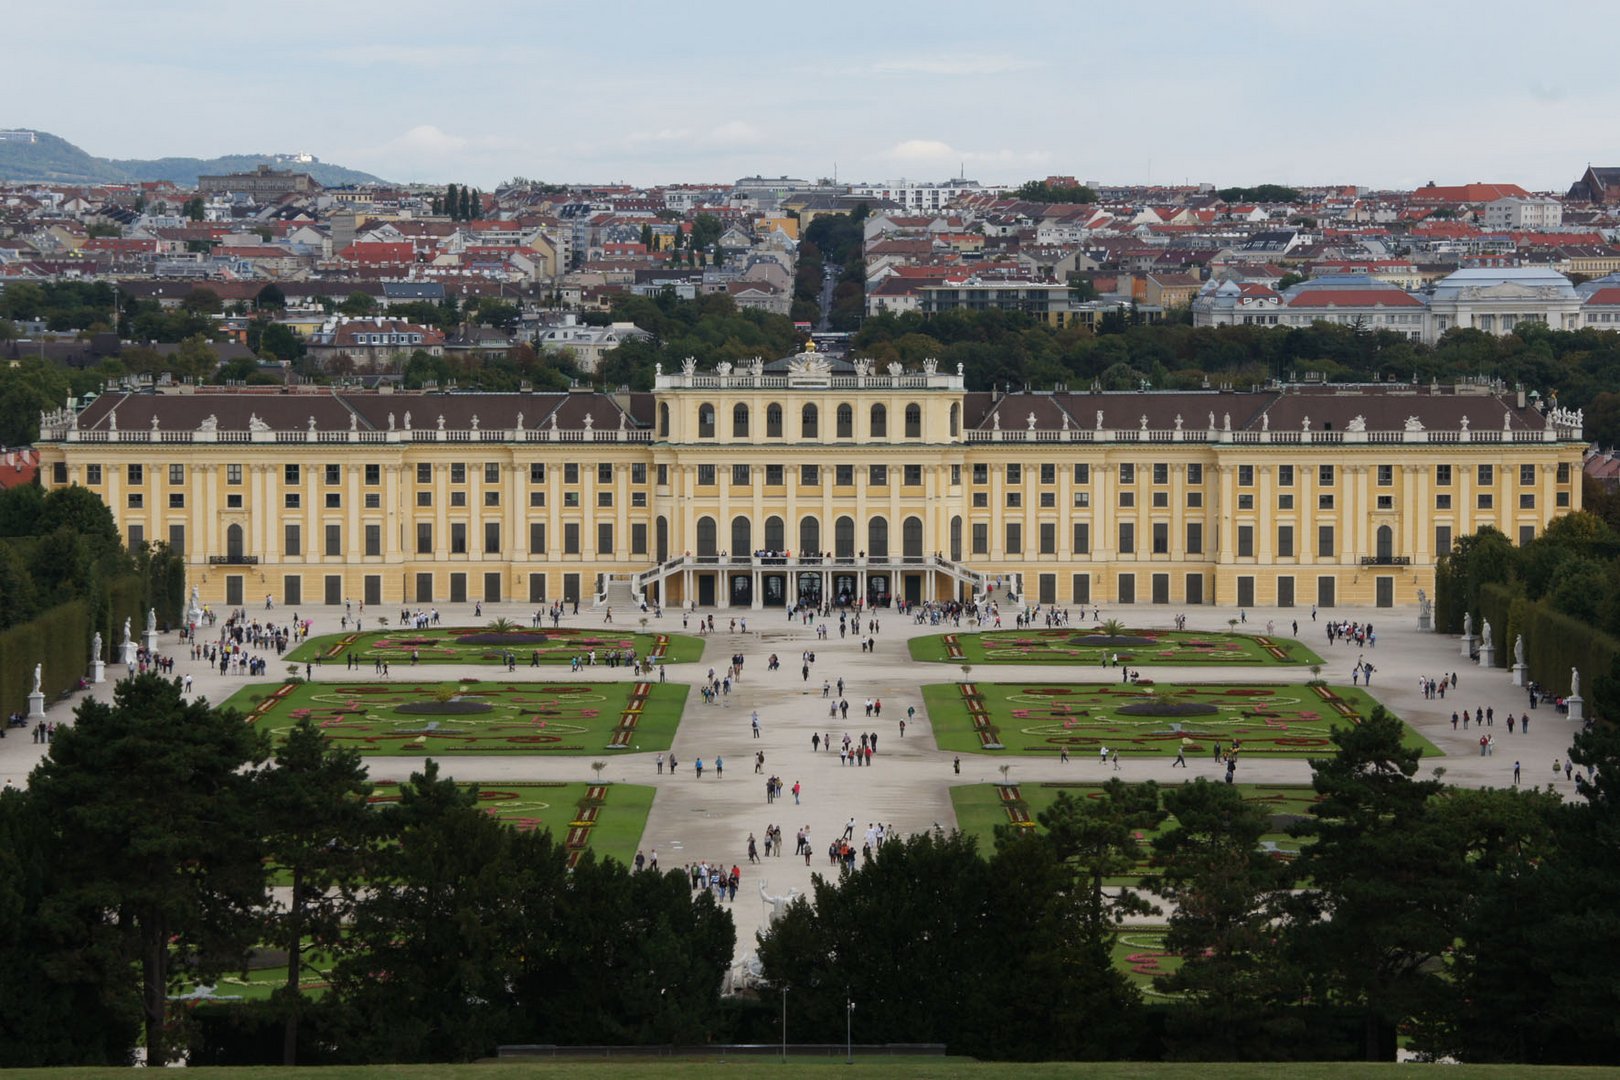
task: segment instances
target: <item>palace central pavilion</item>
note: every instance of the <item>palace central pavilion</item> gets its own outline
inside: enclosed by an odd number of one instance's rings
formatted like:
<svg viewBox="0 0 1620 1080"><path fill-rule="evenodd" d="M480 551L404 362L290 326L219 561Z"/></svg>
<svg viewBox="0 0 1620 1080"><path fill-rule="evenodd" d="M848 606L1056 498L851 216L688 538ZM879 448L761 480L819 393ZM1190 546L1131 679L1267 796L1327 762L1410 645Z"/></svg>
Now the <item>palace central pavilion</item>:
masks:
<svg viewBox="0 0 1620 1080"><path fill-rule="evenodd" d="M864 598L870 603L965 598L991 587L1046 604L1271 605L1412 604L1455 539L1490 524L1521 543L1580 503L1581 416L1492 385L1277 385L1248 392L965 392L961 372L907 371L806 353L772 363L658 374L652 393L355 392L327 387L195 388L104 394L86 408L46 415L40 445L46 486L82 484L102 496L130 542L163 540L183 552L204 599L216 604L429 603L503 600L689 604L752 608Z"/></svg>

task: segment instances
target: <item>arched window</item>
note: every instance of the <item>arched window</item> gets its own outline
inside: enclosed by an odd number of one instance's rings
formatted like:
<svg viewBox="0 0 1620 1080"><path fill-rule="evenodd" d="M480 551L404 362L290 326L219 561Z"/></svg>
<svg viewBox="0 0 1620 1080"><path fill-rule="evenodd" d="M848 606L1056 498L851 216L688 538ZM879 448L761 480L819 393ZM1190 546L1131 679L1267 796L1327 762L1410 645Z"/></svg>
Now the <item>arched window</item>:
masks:
<svg viewBox="0 0 1620 1080"><path fill-rule="evenodd" d="M847 404L841 404L837 407L836 416L836 437L840 439L853 439L853 411L851 406Z"/></svg>
<svg viewBox="0 0 1620 1080"><path fill-rule="evenodd" d="M670 411L667 403L660 403L659 410L659 438L668 438L670 425Z"/></svg>
<svg viewBox="0 0 1620 1080"><path fill-rule="evenodd" d="M886 408L881 404L874 404L870 411L870 435L874 438L881 438L886 437Z"/></svg>
<svg viewBox="0 0 1620 1080"><path fill-rule="evenodd" d="M767 406L766 417L766 438L783 438L783 410L779 404L773 403Z"/></svg>
<svg viewBox="0 0 1620 1080"><path fill-rule="evenodd" d="M699 518L696 523L696 554L700 556L713 556L718 554L717 541L717 525L713 518L705 516Z"/></svg>
<svg viewBox="0 0 1620 1080"><path fill-rule="evenodd" d="M227 556L233 558L240 558L243 554L244 536L242 527L238 524L231 524L226 530Z"/></svg>
<svg viewBox="0 0 1620 1080"><path fill-rule="evenodd" d="M664 515L656 518L656 560L661 563L669 558L668 548L669 534L668 520Z"/></svg>
<svg viewBox="0 0 1620 1080"><path fill-rule="evenodd" d="M715 438L716 412L712 404L705 403L699 406L698 417L698 438Z"/></svg>
<svg viewBox="0 0 1620 1080"><path fill-rule="evenodd" d="M1386 562L1393 558L1393 533L1391 527L1387 525L1381 525L1378 529L1376 535L1376 556L1380 562Z"/></svg>
<svg viewBox="0 0 1620 1080"><path fill-rule="evenodd" d="M846 516L838 518L835 523L835 557L842 558L853 558L855 554L855 524L852 518Z"/></svg>
<svg viewBox="0 0 1620 1080"><path fill-rule="evenodd" d="M961 516L952 516L950 523L950 560L955 561L960 561L962 557L962 543L963 525Z"/></svg>
<svg viewBox="0 0 1620 1080"><path fill-rule="evenodd" d="M733 410L733 436L737 438L746 438L749 434L749 411L746 404L738 403Z"/></svg>
<svg viewBox="0 0 1620 1080"><path fill-rule="evenodd" d="M867 554L870 559L886 558L888 554L888 528L886 519L880 516L869 519L868 532Z"/></svg>
<svg viewBox="0 0 1620 1080"><path fill-rule="evenodd" d="M802 409L801 431L802 437L806 439L813 439L818 438L818 410L814 404L806 404Z"/></svg>
<svg viewBox="0 0 1620 1080"><path fill-rule="evenodd" d="M949 433L952 438L960 436L960 404L953 403L950 409L949 418Z"/></svg>
<svg viewBox="0 0 1620 1080"><path fill-rule="evenodd" d="M918 404L908 404L904 411L905 438L922 438L922 412Z"/></svg>
<svg viewBox="0 0 1620 1080"><path fill-rule="evenodd" d="M785 549L785 526L782 518L773 515L766 519L764 527L764 540L763 547L769 551L774 551L779 553Z"/></svg>
<svg viewBox="0 0 1620 1080"><path fill-rule="evenodd" d="M732 556L752 554L752 541L751 522L749 518L738 514L731 523L731 545L729 551Z"/></svg>
<svg viewBox="0 0 1620 1080"><path fill-rule="evenodd" d="M804 556L814 556L820 552L821 542L819 523L817 518L812 516L801 519L799 530L799 555Z"/></svg>
<svg viewBox="0 0 1620 1080"><path fill-rule="evenodd" d="M919 559L923 558L924 529L922 520L918 517L913 516L905 519L902 528L903 556L908 559Z"/></svg>

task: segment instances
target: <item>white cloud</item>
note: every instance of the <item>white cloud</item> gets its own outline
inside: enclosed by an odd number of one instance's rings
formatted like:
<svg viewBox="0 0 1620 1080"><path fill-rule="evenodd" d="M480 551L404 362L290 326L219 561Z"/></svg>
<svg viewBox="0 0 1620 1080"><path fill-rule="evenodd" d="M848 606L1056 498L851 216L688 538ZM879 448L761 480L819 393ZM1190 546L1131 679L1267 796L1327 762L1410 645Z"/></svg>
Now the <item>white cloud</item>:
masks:
<svg viewBox="0 0 1620 1080"><path fill-rule="evenodd" d="M898 143L888 151L887 156L896 161L934 161L958 158L957 152L949 144L938 140L910 139Z"/></svg>
<svg viewBox="0 0 1620 1080"><path fill-rule="evenodd" d="M704 142L716 146L735 146L756 144L761 141L762 134L756 127L743 121L735 120L718 125L705 134Z"/></svg>
<svg viewBox="0 0 1620 1080"><path fill-rule="evenodd" d="M411 128L379 145L349 151L345 158L332 158L390 179L408 181L456 178L465 173L482 172L487 164L503 176L522 169L519 143L505 136L468 136L447 132L433 124L421 124Z"/></svg>
<svg viewBox="0 0 1620 1080"><path fill-rule="evenodd" d="M1047 151L1018 151L1006 148L988 151L961 150L941 140L909 139L896 144L887 151L886 155L892 162L932 164L945 163L1018 166L1045 164L1053 156Z"/></svg>
<svg viewBox="0 0 1620 1080"><path fill-rule="evenodd" d="M888 75L970 76L990 76L1032 70L1046 66L1045 62L1032 58L1006 54L946 53L947 54L881 57L874 60L864 69L869 73Z"/></svg>

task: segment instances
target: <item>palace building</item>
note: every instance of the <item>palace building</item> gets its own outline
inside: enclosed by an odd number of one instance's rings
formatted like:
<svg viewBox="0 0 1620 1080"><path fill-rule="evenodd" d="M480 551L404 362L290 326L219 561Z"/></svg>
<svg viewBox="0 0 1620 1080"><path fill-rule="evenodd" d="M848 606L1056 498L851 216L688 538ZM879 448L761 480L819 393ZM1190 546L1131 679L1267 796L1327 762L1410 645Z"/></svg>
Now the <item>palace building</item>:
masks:
<svg viewBox="0 0 1620 1080"><path fill-rule="evenodd" d="M1241 392L965 392L962 374L835 360L809 351L780 361L658 374L652 393L483 393L356 391L317 387L106 393L82 410L46 415L39 448L45 485L84 484L105 499L129 541L164 540L184 553L204 598L216 604L425 604L482 600L676 603L755 608L819 599L961 599L994 584L1042 604L1304 606L1412 604L1433 582L1435 560L1458 538L1489 524L1522 543L1580 503L1581 416L1492 385L1281 385Z"/></svg>

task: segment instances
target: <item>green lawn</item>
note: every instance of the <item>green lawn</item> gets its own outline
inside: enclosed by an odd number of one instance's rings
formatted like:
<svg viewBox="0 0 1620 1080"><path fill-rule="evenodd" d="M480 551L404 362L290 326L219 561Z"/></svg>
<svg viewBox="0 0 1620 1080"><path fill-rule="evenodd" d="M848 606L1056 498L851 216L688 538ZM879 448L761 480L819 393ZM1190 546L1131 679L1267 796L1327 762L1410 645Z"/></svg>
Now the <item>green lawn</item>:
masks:
<svg viewBox="0 0 1620 1080"><path fill-rule="evenodd" d="M243 688L225 701L280 740L294 723L306 715L315 719L332 742L351 746L368 755L449 756L461 754L597 754L610 749L668 750L689 690L683 684L637 683L484 681L452 684L403 678L396 681L363 681L255 684ZM437 699L454 689L461 700L445 702Z"/></svg>
<svg viewBox="0 0 1620 1080"><path fill-rule="evenodd" d="M403 629L329 635L306 640L286 655L289 662L341 662L351 654L368 669L376 659L387 659L394 670L409 666L414 655L419 663L506 664L509 653L519 668L531 667L537 654L539 664L567 664L594 651L600 665L608 652L632 652L640 659L656 654L668 663L691 662L702 659L704 640L691 635L646 633L612 627L592 628L513 628L497 631L484 627L467 626L421 630Z"/></svg>
<svg viewBox="0 0 1620 1080"><path fill-rule="evenodd" d="M285 1069L280 1067L188 1068L186 1076L204 1080L479 1080L495 1073L504 1080L565 1080L598 1075L609 1080L710 1080L718 1062L753 1073L787 1077L805 1068L847 1069L842 1055L795 1055L786 1065L769 1055L722 1056L715 1053L687 1059L628 1057L503 1061L497 1064L347 1066ZM901 1080L1213 1080L1402 1080L1425 1066L1389 1063L1137 1063L1133 1062L983 1063L964 1058L863 1056L859 1044L861 1025L857 1022L855 1069L863 1075ZM1444 1080L1607 1080L1620 1076L1620 1069L1603 1068L1449 1065L1442 1067ZM108 1068L17 1069L7 1073L8 1080L115 1080L129 1075L128 1069Z"/></svg>
<svg viewBox="0 0 1620 1080"><path fill-rule="evenodd" d="M909 645L914 660L960 664L1043 664L1088 665L1100 668L1116 655L1120 664L1136 667L1162 665L1263 666L1307 666L1323 662L1318 655L1294 639L1261 633L1204 633L1132 628L1123 632L1124 641L1106 638L1092 628L1073 627L1061 629L1032 629L950 633L912 638Z"/></svg>
<svg viewBox="0 0 1620 1080"><path fill-rule="evenodd" d="M1211 755L1217 740L1224 750L1239 740L1241 756L1304 757L1331 752L1330 729L1368 717L1376 703L1362 688L1276 684L1155 684L1147 680L1136 684L949 683L924 685L923 697L938 746L947 751L1057 755L1065 746L1075 760L1095 759L1100 746L1119 750L1122 757L1173 756L1182 747L1188 756ZM1408 726L1405 741L1430 756L1442 756L1434 745Z"/></svg>
<svg viewBox="0 0 1620 1080"><path fill-rule="evenodd" d="M1021 820L1033 822L1065 792L1074 799L1097 798L1101 793L1104 780L1019 784L1015 771L1009 778L1010 787L994 784L959 785L950 789L960 831L978 839L982 851L993 850L996 828ZM1287 833L1292 819L1307 816L1317 797L1309 786L1297 785L1234 784L1245 800L1262 805L1272 818L1272 829L1261 838L1266 845L1275 849L1280 857L1290 858L1298 854L1301 841ZM1142 847L1137 866L1129 875L1109 880L1110 885L1134 885L1144 876L1151 873L1147 844L1155 834L1175 824L1171 817L1158 828L1137 834ZM1105 775L1093 762L1090 767L1100 778ZM1206 778L1218 779L1212 771ZM1028 827L1041 829L1038 823Z"/></svg>

